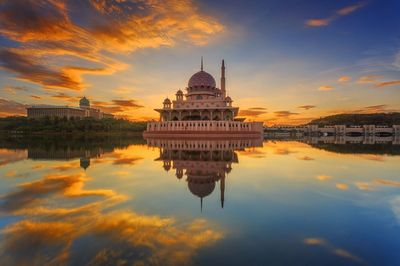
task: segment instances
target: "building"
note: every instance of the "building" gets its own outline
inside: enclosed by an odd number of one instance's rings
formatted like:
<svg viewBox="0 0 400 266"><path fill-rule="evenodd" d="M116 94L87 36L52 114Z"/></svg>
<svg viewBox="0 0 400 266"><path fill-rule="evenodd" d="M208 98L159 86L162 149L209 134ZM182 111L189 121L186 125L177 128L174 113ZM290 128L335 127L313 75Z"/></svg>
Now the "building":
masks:
<svg viewBox="0 0 400 266"><path fill-rule="evenodd" d="M185 93L180 89L175 93L176 99L171 101L168 97L163 102L163 108L155 109L159 114L159 122L149 122L144 136L154 136L174 134L204 134L208 135L221 134L230 134L248 136L252 135L257 136L262 134L263 126L262 122L244 122L245 118L237 118L239 108L232 106L233 100L227 94L226 88L225 67L225 63L222 59L220 88L217 87L214 77L203 69L203 59L201 63L200 71L192 75L188 82Z"/></svg>
<svg viewBox="0 0 400 266"><path fill-rule="evenodd" d="M79 107L62 106L46 105L37 105L31 106L27 108L27 114L28 118L33 118L54 117L65 118L69 119L73 117L76 118L80 118L91 117L96 119L109 118L113 118L112 114L102 112L98 109L90 107L90 101L84 96L79 102Z"/></svg>

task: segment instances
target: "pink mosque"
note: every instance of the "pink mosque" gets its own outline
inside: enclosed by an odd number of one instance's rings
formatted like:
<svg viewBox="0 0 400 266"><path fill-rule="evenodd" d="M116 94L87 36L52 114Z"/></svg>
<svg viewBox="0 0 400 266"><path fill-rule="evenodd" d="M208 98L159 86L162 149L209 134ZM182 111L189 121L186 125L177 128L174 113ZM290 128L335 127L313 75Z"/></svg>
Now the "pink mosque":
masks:
<svg viewBox="0 0 400 266"><path fill-rule="evenodd" d="M192 75L188 82L186 93L179 89L176 93L176 99L171 101L168 97L163 102L163 108L155 109L159 114L160 118L158 122L148 122L147 129L144 133L144 137L173 137L179 135L202 137L202 136L209 137L229 136L236 137L261 137L263 130L263 126L262 122L245 122L243 118L238 118L239 107L232 106L232 99L227 94L226 88L225 67L225 63L222 59L220 88L217 87L214 77L210 74L203 70L203 60L201 60L201 66L200 71Z"/></svg>

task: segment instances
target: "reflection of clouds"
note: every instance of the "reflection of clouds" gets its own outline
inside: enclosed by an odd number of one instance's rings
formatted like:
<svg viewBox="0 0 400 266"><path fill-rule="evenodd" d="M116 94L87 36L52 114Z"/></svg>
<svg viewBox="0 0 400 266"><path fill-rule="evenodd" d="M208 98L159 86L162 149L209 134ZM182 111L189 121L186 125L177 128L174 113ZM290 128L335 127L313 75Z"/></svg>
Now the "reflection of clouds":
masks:
<svg viewBox="0 0 400 266"><path fill-rule="evenodd" d="M13 223L4 229L0 250L0 265L55 265L72 264L89 265L110 264L115 265L119 262L131 265L168 265L187 264L200 248L214 243L222 237L222 232L210 229L210 224L204 220L194 220L185 224L179 223L172 217L163 218L158 216L143 215L130 210L109 211L117 205L128 198L109 189L85 189L85 184L91 180L85 173L68 174L52 173L44 175L42 179L20 185L16 191L3 196L1 210L11 215L23 216L23 220ZM90 238L90 245L87 244L86 240ZM85 249L78 248L85 244Z"/></svg>
<svg viewBox="0 0 400 266"><path fill-rule="evenodd" d="M316 160L314 158L307 156L304 156L300 157L297 159L307 161L311 161Z"/></svg>
<svg viewBox="0 0 400 266"><path fill-rule="evenodd" d="M331 179L331 176L325 175L319 175L315 178L320 181L326 181Z"/></svg>
<svg viewBox="0 0 400 266"><path fill-rule="evenodd" d="M356 182L355 184L359 190L373 190L377 187L379 186L383 186L400 187L400 182L398 181L389 180L385 179L378 178L370 182Z"/></svg>
<svg viewBox="0 0 400 266"><path fill-rule="evenodd" d="M286 147L279 147L274 149L274 154L279 155L288 155L294 153L298 152L297 151L293 151Z"/></svg>
<svg viewBox="0 0 400 266"><path fill-rule="evenodd" d="M19 161L27 158L27 150L14 150L4 149L0 149L0 166L4 166L11 163L17 162Z"/></svg>
<svg viewBox="0 0 400 266"><path fill-rule="evenodd" d="M110 190L83 190L84 181L88 180L83 173L78 174L68 175L50 174L46 175L42 180L22 184L17 191L6 195L3 198L3 203L0 205L1 209L6 211L11 212L31 207L36 204L40 204L45 198L56 194L60 194L69 197L96 196L110 196L113 192Z"/></svg>
<svg viewBox="0 0 400 266"><path fill-rule="evenodd" d="M322 238L306 238L305 240L304 238L304 243L308 245L320 246L325 248L331 252L332 253L340 257L346 258L356 262L362 262L362 259L348 251L342 248L335 247L335 246L326 240Z"/></svg>
<svg viewBox="0 0 400 266"><path fill-rule="evenodd" d="M348 188L349 188L347 184L341 183L336 183L336 188L340 190L348 190Z"/></svg>

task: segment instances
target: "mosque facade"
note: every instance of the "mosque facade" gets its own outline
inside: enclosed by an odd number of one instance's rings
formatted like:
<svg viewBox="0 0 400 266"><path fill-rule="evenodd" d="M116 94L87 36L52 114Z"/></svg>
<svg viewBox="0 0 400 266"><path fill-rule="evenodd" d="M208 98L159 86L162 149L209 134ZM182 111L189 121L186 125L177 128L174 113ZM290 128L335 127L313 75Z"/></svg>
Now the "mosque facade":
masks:
<svg viewBox="0 0 400 266"><path fill-rule="evenodd" d="M206 135L224 133L224 134L261 135L264 125L260 122L245 122L243 118L238 118L239 107L234 107L232 98L227 95L225 71L225 63L222 59L220 84L220 88L217 87L214 77L203 69L203 60L201 60L201 66L200 71L192 75L188 82L185 93L180 89L176 92L174 101L167 98L163 101L163 107L154 110L159 113L159 122L149 122L144 135L149 136L176 134L181 134L202 133Z"/></svg>
<svg viewBox="0 0 400 266"><path fill-rule="evenodd" d="M79 107L66 106L44 105L37 105L31 106L27 108L27 118L34 118L53 117L64 118L64 117L68 119L73 118L81 118L90 117L96 119L109 118L113 118L112 114L102 112L101 110L94 108L90 107L90 101L86 97L82 97L79 102Z"/></svg>

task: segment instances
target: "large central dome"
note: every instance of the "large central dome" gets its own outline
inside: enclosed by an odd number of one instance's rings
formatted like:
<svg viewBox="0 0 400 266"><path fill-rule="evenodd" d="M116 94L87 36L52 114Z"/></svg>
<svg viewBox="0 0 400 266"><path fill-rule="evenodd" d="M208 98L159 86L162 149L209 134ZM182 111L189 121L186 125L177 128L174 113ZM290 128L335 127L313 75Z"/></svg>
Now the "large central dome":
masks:
<svg viewBox="0 0 400 266"><path fill-rule="evenodd" d="M191 87L198 87L202 86L207 87L212 87L212 88L216 87L216 83L215 80L212 75L202 70L192 75L192 76L189 80L188 85L189 89Z"/></svg>

